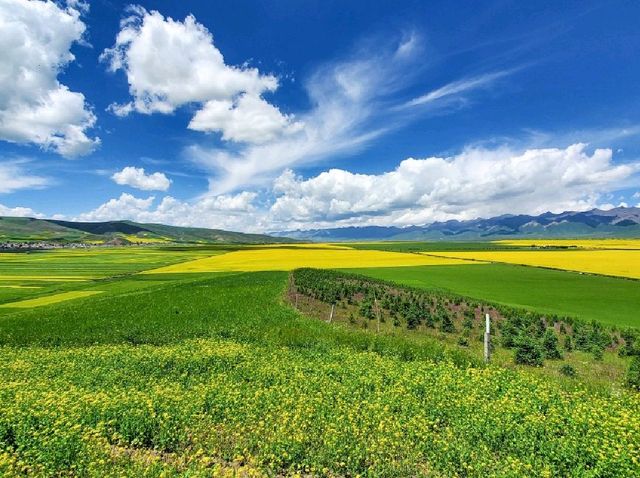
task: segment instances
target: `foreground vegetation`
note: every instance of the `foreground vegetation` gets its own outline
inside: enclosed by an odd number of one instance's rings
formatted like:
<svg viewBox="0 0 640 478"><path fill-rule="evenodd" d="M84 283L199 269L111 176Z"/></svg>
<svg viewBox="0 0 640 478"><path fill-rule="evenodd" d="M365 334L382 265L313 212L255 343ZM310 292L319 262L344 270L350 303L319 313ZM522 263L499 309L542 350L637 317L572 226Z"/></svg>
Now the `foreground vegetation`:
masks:
<svg viewBox="0 0 640 478"><path fill-rule="evenodd" d="M309 315L333 322L338 322L353 328L374 329L379 333L409 335L404 332L427 335L474 352L481 358L485 327L485 314L491 318L491 346L498 363L504 363L507 357L517 364L542 367L546 360L560 364L553 368L570 378L577 375L576 366L582 369L581 377L592 383L600 383L627 382L635 384L625 373L630 361L620 358L640 356L640 332L634 328L603 327L598 321L587 322L571 317L535 312L474 299L434 289L428 290L400 286L394 282L387 282L338 271L311 269L298 269L290 275L289 299L295 307ZM579 364L586 359L589 366L586 370Z"/></svg>
<svg viewBox="0 0 640 478"><path fill-rule="evenodd" d="M0 290L0 349L0 476L88 476L123 477L218 476L435 477L536 476L623 477L640 475L640 394L616 380L594 388L581 368L576 378L540 374L549 368L484 366L474 351L475 338L468 347L456 344L464 328L464 317L451 317L456 333L441 332L445 311L451 312L453 293L431 288L428 293L443 299L433 334L410 331L403 306L399 306L402 333L377 328L369 317L367 329L317 320L295 310L286 300L290 273L278 271L171 272L151 273L153 269L207 258L208 264L218 261L226 250L270 251L274 248L118 248L101 255L88 251L62 259L58 252L0 257L0 285L17 287ZM428 271L462 281L471 271L524 266L473 265L376 268L371 274L395 271L398 281L418 279ZM628 365L630 357L617 357L626 341L606 349L603 363L590 352L561 353L576 356L594 371L614 357ZM285 257L293 257L289 266L321 249L291 246L268 253L271 270ZM360 309L367 296L361 290L344 311ZM572 275L574 289L598 277ZM16 308L16 302L35 299L37 307ZM567 334L576 342L574 322L567 322ZM412 288L407 300L427 292ZM602 327L588 323L589 337ZM578 306L568 299L563 306L570 311ZM536 269L536 274L570 274ZM339 249L333 248L331 261L339 260ZM634 285L634 281L599 278ZM493 304L490 314L503 310ZM496 357L504 352L497 342ZM377 309L364 307L368 316ZM610 339L617 334L605 327ZM563 362L547 358L546 364ZM394 324L387 314L385 325Z"/></svg>

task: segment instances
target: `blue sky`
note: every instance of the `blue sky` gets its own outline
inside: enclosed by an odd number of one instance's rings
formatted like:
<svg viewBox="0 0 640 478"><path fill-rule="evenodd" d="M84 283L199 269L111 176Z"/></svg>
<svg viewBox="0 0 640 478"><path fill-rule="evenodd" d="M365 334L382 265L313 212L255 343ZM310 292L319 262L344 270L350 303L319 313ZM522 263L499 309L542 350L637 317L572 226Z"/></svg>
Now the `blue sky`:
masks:
<svg viewBox="0 0 640 478"><path fill-rule="evenodd" d="M162 1L148 2L0 0L0 139L0 214L91 220L123 219L255 231L351 225L406 225L511 213L534 213L640 204L640 66L639 3L628 1L577 2L327 1Z"/></svg>

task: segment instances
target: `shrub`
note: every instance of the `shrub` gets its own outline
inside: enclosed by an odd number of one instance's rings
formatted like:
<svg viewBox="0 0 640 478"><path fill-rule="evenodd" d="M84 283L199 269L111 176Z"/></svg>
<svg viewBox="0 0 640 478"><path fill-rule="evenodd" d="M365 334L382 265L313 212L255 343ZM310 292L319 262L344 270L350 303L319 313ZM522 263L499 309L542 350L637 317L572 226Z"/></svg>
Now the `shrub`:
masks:
<svg viewBox="0 0 640 478"><path fill-rule="evenodd" d="M626 376L625 385L629 388L636 391L640 391L640 356L636 355L632 359Z"/></svg>
<svg viewBox="0 0 640 478"><path fill-rule="evenodd" d="M593 356L594 360L600 361L603 360L604 350L603 348L597 345L594 345L591 351Z"/></svg>
<svg viewBox="0 0 640 478"><path fill-rule="evenodd" d="M561 359L562 355L558 347L558 339L553 329L549 328L545 332L543 336L543 345L544 351L546 358L551 359Z"/></svg>
<svg viewBox="0 0 640 478"><path fill-rule="evenodd" d="M515 356L514 358L516 363L525 365L536 366L542 366L544 356L542 348L537 340L527 335L520 337L516 346Z"/></svg>
<svg viewBox="0 0 640 478"><path fill-rule="evenodd" d="M572 336L566 336L564 340L564 348L566 352L571 352L574 350L573 341L571 337Z"/></svg>
<svg viewBox="0 0 640 478"><path fill-rule="evenodd" d="M444 314L442 318L441 327L442 332L449 333L454 333L455 331L455 327L452 318L448 315L450 314Z"/></svg>
<svg viewBox="0 0 640 478"><path fill-rule="evenodd" d="M559 370L561 374L570 377L574 377L578 374L577 373L574 367L568 364L565 364L561 366Z"/></svg>

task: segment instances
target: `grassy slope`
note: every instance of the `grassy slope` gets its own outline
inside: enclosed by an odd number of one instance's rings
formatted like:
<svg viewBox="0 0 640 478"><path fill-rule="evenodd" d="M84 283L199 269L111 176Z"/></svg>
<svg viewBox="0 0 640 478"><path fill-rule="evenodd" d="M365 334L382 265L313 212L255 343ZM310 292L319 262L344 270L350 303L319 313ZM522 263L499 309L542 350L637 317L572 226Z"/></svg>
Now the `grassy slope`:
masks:
<svg viewBox="0 0 640 478"><path fill-rule="evenodd" d="M498 476L632 476L640 471L640 464L633 461L640 442L640 397L624 392L613 395L568 391L528 375L498 368L472 369L408 358L443 358L442 348L429 342L387 337L337 327L301 317L281 302L287 275L278 271L215 276L164 276L159 284L153 275L114 281L111 294L7 315L0 320L0 426L0 472L7 476L27 471L31 477L67 472L95 476L208 476L226 468L232 477L233 468L271 470L271 474L303 471L320 476L453 476L463 470L468 477L486 476L489 469ZM148 287L142 290L133 281L144 281Z"/></svg>
<svg viewBox="0 0 640 478"><path fill-rule="evenodd" d="M65 238L68 240L80 240L87 235L85 232L72 229L59 225L45 221L30 218L4 217L0 217L0 241L27 240L45 240Z"/></svg>
<svg viewBox="0 0 640 478"><path fill-rule="evenodd" d="M52 240L64 242L87 241L91 242L97 240L108 241L116 237L125 238L132 242L136 242L136 236L140 237L141 242L154 239L170 242L199 243L249 243L256 244L286 242L293 242L288 239L278 238L257 234L247 234L229 231L200 228L178 227L159 224L144 224L127 221L87 222L77 222L26 218L0 217L0 241L45 241Z"/></svg>
<svg viewBox="0 0 640 478"><path fill-rule="evenodd" d="M467 266L463 265L365 269L357 269L353 272L417 287L438 288L476 298L513 306L524 307L552 314L573 316L588 320L596 320L611 325L640 327L640 317L637 312L640 308L640 282L630 280L580 274L521 266L496 264Z"/></svg>

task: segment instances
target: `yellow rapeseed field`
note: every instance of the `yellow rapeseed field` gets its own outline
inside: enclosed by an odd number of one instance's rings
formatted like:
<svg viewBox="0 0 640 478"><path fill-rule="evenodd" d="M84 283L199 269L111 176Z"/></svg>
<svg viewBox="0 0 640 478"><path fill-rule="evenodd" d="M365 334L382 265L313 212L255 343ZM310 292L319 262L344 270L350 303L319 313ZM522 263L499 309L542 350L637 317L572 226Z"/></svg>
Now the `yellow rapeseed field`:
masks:
<svg viewBox="0 0 640 478"><path fill-rule="evenodd" d="M144 273L218 272L229 271L251 271L290 270L303 267L326 268L389 267L428 265L469 264L474 263L457 259L432 257L415 254L327 247L313 248L307 247L293 248L266 248L241 250L155 269Z"/></svg>
<svg viewBox="0 0 640 478"><path fill-rule="evenodd" d="M92 291L74 291L56 294L42 297L3 304L0 305L3 308L29 308L47 305L78 298L86 297L102 293L102 291L90 290Z"/></svg>
<svg viewBox="0 0 640 478"><path fill-rule="evenodd" d="M499 244L513 246L555 247L574 247L582 249L621 249L640 250L640 239L519 239L515 240L507 240L493 241L494 243Z"/></svg>
<svg viewBox="0 0 640 478"><path fill-rule="evenodd" d="M171 241L165 238L147 237L134 235L135 234L122 234L119 236L133 243L148 244L161 244L166 243Z"/></svg>
<svg viewBox="0 0 640 478"><path fill-rule="evenodd" d="M640 279L640 251L626 250L573 250L559 251L551 250L547 251L485 251L448 252L437 255L440 257L509 263L599 274Z"/></svg>

